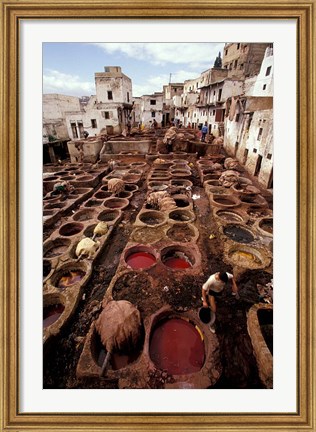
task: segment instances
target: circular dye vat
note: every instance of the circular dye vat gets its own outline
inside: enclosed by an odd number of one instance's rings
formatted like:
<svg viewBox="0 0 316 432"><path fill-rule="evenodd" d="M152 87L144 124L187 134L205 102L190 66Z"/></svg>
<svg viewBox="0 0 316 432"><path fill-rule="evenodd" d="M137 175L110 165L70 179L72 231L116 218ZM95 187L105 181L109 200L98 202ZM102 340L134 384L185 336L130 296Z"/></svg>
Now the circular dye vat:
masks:
<svg viewBox="0 0 316 432"><path fill-rule="evenodd" d="M43 277L46 278L49 274L51 271L51 264L48 260L44 260L43 263Z"/></svg>
<svg viewBox="0 0 316 432"><path fill-rule="evenodd" d="M239 225L227 225L227 226L223 228L223 231L226 236L232 240L239 243L246 243L244 244L251 243L254 239L254 237L252 233L247 229Z"/></svg>
<svg viewBox="0 0 316 432"><path fill-rule="evenodd" d="M182 270L187 269L192 267L192 259L189 258L187 254L180 250L170 249L165 252L163 250L162 255L162 261L164 265L174 270Z"/></svg>
<svg viewBox="0 0 316 432"><path fill-rule="evenodd" d="M109 197L113 194L111 192L107 191L100 191L96 193L95 193L94 197L97 199L104 199Z"/></svg>
<svg viewBox="0 0 316 432"><path fill-rule="evenodd" d="M84 227L84 225L80 223L67 223L61 227L59 231L60 235L67 236L72 236L80 233Z"/></svg>
<svg viewBox="0 0 316 432"><path fill-rule="evenodd" d="M156 263L156 258L151 254L147 252L143 251L142 251L132 253L126 258L126 262L131 268L136 269L146 269L152 266L152 265Z"/></svg>
<svg viewBox="0 0 316 432"><path fill-rule="evenodd" d="M175 224L174 226L167 231L167 235L171 240L179 242L190 242L194 236L195 234L193 228L186 224L182 224L180 225Z"/></svg>
<svg viewBox="0 0 316 432"><path fill-rule="evenodd" d="M257 267L262 265L262 261L258 255L249 250L245 250L237 249L229 252L229 255L238 266L245 267L254 268L254 265L257 269Z"/></svg>
<svg viewBox="0 0 316 432"><path fill-rule="evenodd" d="M150 356L155 365L160 369L165 370L170 374L175 375L189 374L200 371L205 361L205 353L204 344L200 334L196 327L191 322L178 318L172 318L160 321L153 331L151 338L149 350Z"/></svg>
<svg viewBox="0 0 316 432"><path fill-rule="evenodd" d="M259 226L261 229L269 234L273 234L273 219L271 218L264 218L259 222Z"/></svg>
<svg viewBox="0 0 316 432"><path fill-rule="evenodd" d="M56 286L63 289L73 285L79 282L84 278L85 274L86 273L80 270L69 270L71 271L66 271L58 280Z"/></svg>
<svg viewBox="0 0 316 432"><path fill-rule="evenodd" d="M112 370L118 370L124 368L135 361L136 361L140 354L139 349L137 349L131 353L127 354L117 352L113 352L110 357L109 361L109 365ZM96 362L98 366L102 367L106 356L107 351L105 349L101 341L100 336L96 333L94 337L93 350L93 355Z"/></svg>
<svg viewBox="0 0 316 432"><path fill-rule="evenodd" d="M125 184L125 191L129 192L133 192L132 193L138 190L138 186L134 184Z"/></svg>
<svg viewBox="0 0 316 432"><path fill-rule="evenodd" d="M57 305L53 305L45 306L43 309L43 328L47 328L48 327L58 320L59 318L62 314L65 308L62 304L55 304Z"/></svg>
<svg viewBox="0 0 316 432"><path fill-rule="evenodd" d="M55 239L57 240L49 241L44 244L44 248L43 255L46 258L53 258L61 255L65 253L68 249L71 243L71 241L66 239Z"/></svg>
<svg viewBox="0 0 316 432"><path fill-rule="evenodd" d="M217 212L216 211L216 215L222 219L229 222L243 222L243 220L242 216L232 211L221 210Z"/></svg>
<svg viewBox="0 0 316 432"><path fill-rule="evenodd" d="M60 209L66 206L65 205L64 203L51 203L46 205L45 204L45 209L49 210L50 209Z"/></svg>
<svg viewBox="0 0 316 432"><path fill-rule="evenodd" d="M192 212L185 210L175 210L170 212L169 217L170 219L175 221L178 222L190 222L194 220L194 215Z"/></svg>
<svg viewBox="0 0 316 432"><path fill-rule="evenodd" d="M214 196L213 199L213 201L217 204L225 206L229 206L236 205L236 202L232 199L229 198L225 196Z"/></svg>
<svg viewBox="0 0 316 432"><path fill-rule="evenodd" d="M152 226L159 225L165 222L165 217L163 213L156 211L148 211L141 213L139 216L139 220L145 224L148 225Z"/></svg>
<svg viewBox="0 0 316 432"><path fill-rule="evenodd" d="M120 210L103 210L98 216L98 220L106 222L112 222L120 216L121 212Z"/></svg>
<svg viewBox="0 0 316 432"><path fill-rule="evenodd" d="M127 199L123 198L107 198L104 202L104 206L112 209L119 208L125 208L129 205L129 201Z"/></svg>
<svg viewBox="0 0 316 432"><path fill-rule="evenodd" d="M97 207L102 205L102 200L97 200L91 199L86 202L84 206L87 207Z"/></svg>
<svg viewBox="0 0 316 432"><path fill-rule="evenodd" d="M177 207L181 208L188 207L189 205L189 201L184 198L173 197L173 198L175 201Z"/></svg>
<svg viewBox="0 0 316 432"><path fill-rule="evenodd" d="M77 221L81 222L89 220L94 218L96 214L95 210L90 210L86 209L88 210L81 210L74 214L73 217L74 220Z"/></svg>

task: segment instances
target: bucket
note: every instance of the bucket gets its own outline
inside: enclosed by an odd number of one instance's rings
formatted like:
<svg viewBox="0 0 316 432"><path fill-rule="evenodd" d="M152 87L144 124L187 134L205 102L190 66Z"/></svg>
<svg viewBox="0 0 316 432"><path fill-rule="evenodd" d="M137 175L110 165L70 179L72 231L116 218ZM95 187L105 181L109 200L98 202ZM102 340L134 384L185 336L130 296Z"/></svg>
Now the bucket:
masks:
<svg viewBox="0 0 316 432"><path fill-rule="evenodd" d="M213 313L209 307L201 307L199 311L199 317L204 324L208 324L212 325L215 321L216 317L216 315L214 312Z"/></svg>

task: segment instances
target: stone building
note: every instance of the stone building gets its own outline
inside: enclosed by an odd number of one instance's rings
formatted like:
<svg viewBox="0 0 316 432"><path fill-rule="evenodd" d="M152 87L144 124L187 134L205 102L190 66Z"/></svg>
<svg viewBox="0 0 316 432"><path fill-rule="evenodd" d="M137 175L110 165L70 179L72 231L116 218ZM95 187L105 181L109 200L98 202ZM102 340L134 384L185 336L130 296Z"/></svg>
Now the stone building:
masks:
<svg viewBox="0 0 316 432"><path fill-rule="evenodd" d="M174 98L180 98L183 92L184 88L184 83L170 83L163 86L163 117L162 122L163 126L166 126L173 121L176 116L175 111Z"/></svg>
<svg viewBox="0 0 316 432"><path fill-rule="evenodd" d="M42 107L43 113L43 141L47 142L53 138L60 140L65 140L69 139L69 137L66 120L65 113L67 111L72 110L76 111L80 110L80 105L78 97L62 95L60 94L44 94Z"/></svg>
<svg viewBox="0 0 316 432"><path fill-rule="evenodd" d="M255 176L261 184L269 189L273 187L273 47L267 47L258 76L244 80L243 96L228 98L226 103L225 122L224 145L225 150L231 155L235 157L245 166L249 173Z"/></svg>
<svg viewBox="0 0 316 432"><path fill-rule="evenodd" d="M145 95L141 96L142 103L141 104L141 120L142 124L146 127L150 127L155 119L158 124L161 125L163 118L163 93L157 92L151 95Z"/></svg>
<svg viewBox="0 0 316 432"><path fill-rule="evenodd" d="M272 44L266 43L226 43L224 47L223 61L222 66L228 70L228 77L231 78L244 79L258 74L260 70L266 49Z"/></svg>
<svg viewBox="0 0 316 432"><path fill-rule="evenodd" d="M103 132L110 134L121 133L131 116L132 108L132 83L131 79L121 72L121 67L115 66L108 66L104 68L104 72L95 73L96 95L91 97L89 101L77 111L73 110L69 110L66 114L66 119L69 136L72 139L78 139L83 137L83 131L89 132L89 136L93 136Z"/></svg>

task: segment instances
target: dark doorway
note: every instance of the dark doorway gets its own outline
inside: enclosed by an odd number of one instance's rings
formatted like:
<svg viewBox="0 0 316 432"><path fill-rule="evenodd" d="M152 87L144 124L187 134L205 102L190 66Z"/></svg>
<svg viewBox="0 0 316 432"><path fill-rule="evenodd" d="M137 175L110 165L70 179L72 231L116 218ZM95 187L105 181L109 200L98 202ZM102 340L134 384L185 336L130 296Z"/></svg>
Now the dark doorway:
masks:
<svg viewBox="0 0 316 432"><path fill-rule="evenodd" d="M258 155L257 161L255 169L254 176L258 176L261 168L262 160L262 156L260 155Z"/></svg>

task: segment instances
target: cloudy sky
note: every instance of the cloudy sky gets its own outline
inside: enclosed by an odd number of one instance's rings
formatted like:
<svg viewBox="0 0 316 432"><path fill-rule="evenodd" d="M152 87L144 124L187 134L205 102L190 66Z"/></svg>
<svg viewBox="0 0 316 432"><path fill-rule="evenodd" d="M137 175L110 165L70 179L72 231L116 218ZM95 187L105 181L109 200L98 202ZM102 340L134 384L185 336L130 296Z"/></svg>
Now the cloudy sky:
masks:
<svg viewBox="0 0 316 432"><path fill-rule="evenodd" d="M203 71L213 66L215 59L219 52L223 53L224 43L43 43L43 93L57 93L76 96L89 96L95 93L94 72L104 72L104 66L121 66L123 73L132 78L133 96L140 96L162 90L162 86L168 83L171 75L171 82L182 82L187 79L197 78Z"/></svg>

